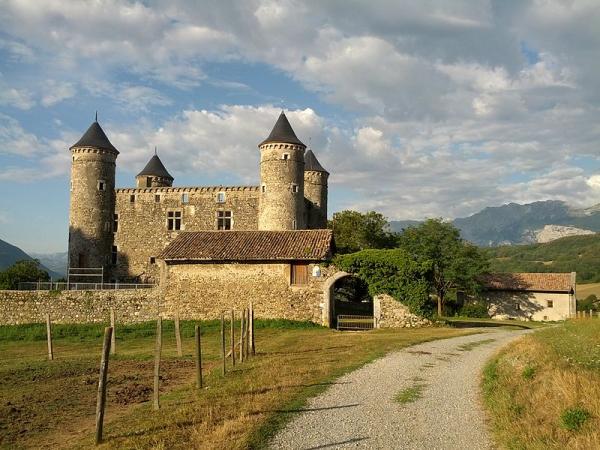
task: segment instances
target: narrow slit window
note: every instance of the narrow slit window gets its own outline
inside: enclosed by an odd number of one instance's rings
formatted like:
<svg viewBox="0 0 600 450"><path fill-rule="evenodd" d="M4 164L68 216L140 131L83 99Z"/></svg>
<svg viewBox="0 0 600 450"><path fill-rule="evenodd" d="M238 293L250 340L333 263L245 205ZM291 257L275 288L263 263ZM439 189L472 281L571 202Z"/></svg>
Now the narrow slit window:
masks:
<svg viewBox="0 0 600 450"><path fill-rule="evenodd" d="M155 203L160 203L161 197L159 194L155 194Z"/></svg>
<svg viewBox="0 0 600 450"><path fill-rule="evenodd" d="M113 245L112 248L111 257L111 261L113 265L116 265L118 260L118 247Z"/></svg>
<svg viewBox="0 0 600 450"><path fill-rule="evenodd" d="M290 154L288 153L283 153L282 156L282 160L289 160L290 156Z"/></svg>
<svg viewBox="0 0 600 450"><path fill-rule="evenodd" d="M263 184L261 187L262 194L263 193L265 193L267 189L266 185Z"/></svg>
<svg viewBox="0 0 600 450"><path fill-rule="evenodd" d="M167 226L168 230L173 231L177 231L181 229L181 219L182 215L181 211L169 211L167 214Z"/></svg>
<svg viewBox="0 0 600 450"><path fill-rule="evenodd" d="M136 198L135 194L131 194L133 195L130 195L130 203L135 203Z"/></svg>
<svg viewBox="0 0 600 450"><path fill-rule="evenodd" d="M217 203L225 203L226 199L226 196L224 192L219 192L217 195Z"/></svg>
<svg viewBox="0 0 600 450"><path fill-rule="evenodd" d="M220 230L231 230L232 226L232 212L230 211L217 211L217 229Z"/></svg>
<svg viewBox="0 0 600 450"><path fill-rule="evenodd" d="M106 189L106 184L104 180L99 180L97 186L98 190L101 191L105 191Z"/></svg>
<svg viewBox="0 0 600 450"><path fill-rule="evenodd" d="M189 194L187 193L183 193L181 199L182 203L185 204L189 203Z"/></svg>
<svg viewBox="0 0 600 450"><path fill-rule="evenodd" d="M113 232L115 232L116 233L118 231L119 215L120 214L116 213L113 216Z"/></svg>
<svg viewBox="0 0 600 450"><path fill-rule="evenodd" d="M298 193L299 191L299 186L296 184L292 184L292 192L294 193Z"/></svg>

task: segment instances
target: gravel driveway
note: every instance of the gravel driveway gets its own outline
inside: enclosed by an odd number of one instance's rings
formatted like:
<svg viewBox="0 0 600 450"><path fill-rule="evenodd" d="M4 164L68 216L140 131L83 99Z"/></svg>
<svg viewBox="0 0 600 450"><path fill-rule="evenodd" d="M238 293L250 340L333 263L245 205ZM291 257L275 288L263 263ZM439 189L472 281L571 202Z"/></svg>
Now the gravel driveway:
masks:
<svg viewBox="0 0 600 450"><path fill-rule="evenodd" d="M310 400L307 405L271 442L271 449L319 449L342 448L396 449L494 449L485 422L485 416L480 400L479 387L481 370L487 359L499 348L528 331L498 330L474 335L435 341L417 345L392 353L340 378L324 393Z"/></svg>

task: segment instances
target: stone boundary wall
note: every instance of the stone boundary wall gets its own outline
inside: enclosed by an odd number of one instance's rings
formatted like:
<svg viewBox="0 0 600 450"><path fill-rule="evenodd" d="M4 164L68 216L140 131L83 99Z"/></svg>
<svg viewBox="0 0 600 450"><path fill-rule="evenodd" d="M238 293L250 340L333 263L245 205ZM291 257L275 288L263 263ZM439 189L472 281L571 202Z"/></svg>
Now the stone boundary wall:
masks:
<svg viewBox="0 0 600 450"><path fill-rule="evenodd" d="M53 323L79 323L108 322L111 308L115 310L116 320L121 323L132 323L155 320L157 316L160 297L160 292L158 288L153 289L84 291L0 291L0 325L10 325L45 322L45 315L50 314Z"/></svg>
<svg viewBox="0 0 600 450"><path fill-rule="evenodd" d="M415 328L429 326L433 323L429 320L411 313L410 314L409 308L389 295L385 294L381 294L374 297L373 302L374 317L376 318L377 328Z"/></svg>

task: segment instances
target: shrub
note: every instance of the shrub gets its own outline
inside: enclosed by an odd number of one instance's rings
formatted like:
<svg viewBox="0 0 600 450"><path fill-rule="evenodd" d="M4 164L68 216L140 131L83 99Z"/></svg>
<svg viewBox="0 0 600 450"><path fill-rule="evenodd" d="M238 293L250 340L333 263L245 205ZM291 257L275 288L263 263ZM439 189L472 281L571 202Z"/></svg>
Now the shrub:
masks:
<svg viewBox="0 0 600 450"><path fill-rule="evenodd" d="M461 308L459 313L461 316L475 318L489 318L488 307L486 303L482 301L473 301L466 304Z"/></svg>
<svg viewBox="0 0 600 450"><path fill-rule="evenodd" d="M529 365L525 367L522 372L522 377L527 380L532 380L535 375L536 370L535 367Z"/></svg>
<svg viewBox="0 0 600 450"><path fill-rule="evenodd" d="M578 431L583 425L592 415L586 410L580 407L573 407L567 409L563 411L560 418L561 426L566 429L570 431Z"/></svg>

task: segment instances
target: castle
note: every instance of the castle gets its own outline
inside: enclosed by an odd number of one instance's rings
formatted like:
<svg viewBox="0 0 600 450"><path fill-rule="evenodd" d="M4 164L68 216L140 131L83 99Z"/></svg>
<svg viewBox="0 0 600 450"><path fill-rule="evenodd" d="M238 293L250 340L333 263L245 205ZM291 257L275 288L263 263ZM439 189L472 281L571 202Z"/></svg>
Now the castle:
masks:
<svg viewBox="0 0 600 450"><path fill-rule="evenodd" d="M156 153L136 177L136 188L115 188L116 160L119 152L111 143L97 121L93 123L77 143L70 148L72 154L70 200L69 241L69 267L86 268L104 268L105 281L159 282L160 274L157 258L174 239L184 232L214 231L272 231L325 229L327 218L328 172L323 168L313 153L297 137L283 110L268 137L258 145L260 152L260 186L173 187L174 180Z"/></svg>

